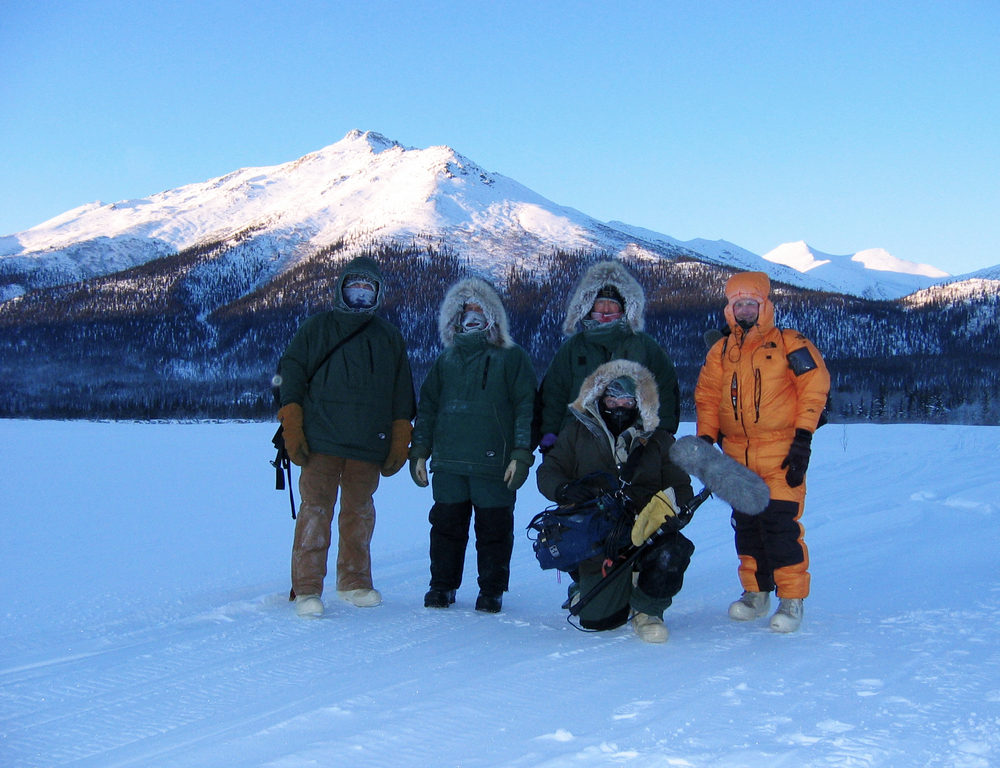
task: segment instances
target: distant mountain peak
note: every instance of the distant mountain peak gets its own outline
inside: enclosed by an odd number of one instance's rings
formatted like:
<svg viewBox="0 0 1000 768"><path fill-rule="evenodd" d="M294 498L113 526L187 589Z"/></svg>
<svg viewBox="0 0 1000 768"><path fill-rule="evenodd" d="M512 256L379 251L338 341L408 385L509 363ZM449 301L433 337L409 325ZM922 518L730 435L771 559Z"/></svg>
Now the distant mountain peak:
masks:
<svg viewBox="0 0 1000 768"><path fill-rule="evenodd" d="M950 277L949 273L927 264L920 264L897 258L885 250L880 248L861 250L851 257L853 261L863 264L866 269L916 275L933 278L943 278Z"/></svg>
<svg viewBox="0 0 1000 768"><path fill-rule="evenodd" d="M813 250L804 240L782 244L762 257L766 260L785 265L803 273L824 265L830 263L830 259L817 258L818 252Z"/></svg>
<svg viewBox="0 0 1000 768"><path fill-rule="evenodd" d="M366 142L371 149L373 154L379 154L385 150L398 147L405 150L406 148L394 140L388 138L380 133L372 131L362 131L358 129L353 129L347 133L342 141L337 143L353 143Z"/></svg>

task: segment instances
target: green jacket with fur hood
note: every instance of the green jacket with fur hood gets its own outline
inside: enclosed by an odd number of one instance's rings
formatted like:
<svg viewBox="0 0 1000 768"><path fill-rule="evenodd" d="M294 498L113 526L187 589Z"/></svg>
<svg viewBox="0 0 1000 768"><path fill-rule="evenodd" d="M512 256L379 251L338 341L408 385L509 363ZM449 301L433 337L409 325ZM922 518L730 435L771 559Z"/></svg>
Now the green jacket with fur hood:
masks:
<svg viewBox="0 0 1000 768"><path fill-rule="evenodd" d="M415 399L411 372L402 335L395 326L374 314L381 305L383 297L383 278L377 264L369 257L358 257L345 266L338 281L333 310L313 315L302 323L279 362L281 404L298 403L303 407L305 436L311 452L381 464L385 462L390 448L393 420L412 420L415 413ZM365 275L376 285L376 304L368 310L353 310L343 301L344 278L357 274ZM320 367L322 361L332 347L369 319L367 327L339 349Z"/></svg>
<svg viewBox="0 0 1000 768"><path fill-rule="evenodd" d="M536 378L530 357L510 339L506 312L498 295L485 281L473 278L459 281L447 292L439 314L439 334L445 349L435 362L422 387L409 458L432 458L431 470L458 474L484 476L501 480L511 459L516 459L530 466L533 461L531 431ZM466 303L480 304L490 325L485 331L461 332L460 320Z"/></svg>
<svg viewBox="0 0 1000 768"><path fill-rule="evenodd" d="M640 363L652 374L657 384L659 404L658 411L660 428L672 434L678 429L680 415L680 400L678 380L672 361L655 339L643 331L645 298L642 288L631 274L618 262L600 262L588 269L570 298L563 330L568 338L556 353L543 379L539 393L536 421L539 437L547 433L558 434L572 419L567 407L576 398L585 379L599 366L612 360L624 359ZM624 317L616 322L578 329L588 317L600 288L612 284L624 299Z"/></svg>
<svg viewBox="0 0 1000 768"><path fill-rule="evenodd" d="M685 504L693 495L690 477L669 459L669 448L674 442L673 436L656 428L659 424L657 385L651 373L641 365L632 361L616 360L598 367L583 383L577 398L570 407L572 421L559 433L557 442L546 455L537 472L537 488L547 498L555 502L558 487L597 472L604 472L617 478L630 455L641 445L643 452L626 494L630 501L631 512L636 513L659 491L673 486L679 504ZM599 414L598 401L610 382L625 375L635 382L639 416L637 422L615 439Z"/></svg>

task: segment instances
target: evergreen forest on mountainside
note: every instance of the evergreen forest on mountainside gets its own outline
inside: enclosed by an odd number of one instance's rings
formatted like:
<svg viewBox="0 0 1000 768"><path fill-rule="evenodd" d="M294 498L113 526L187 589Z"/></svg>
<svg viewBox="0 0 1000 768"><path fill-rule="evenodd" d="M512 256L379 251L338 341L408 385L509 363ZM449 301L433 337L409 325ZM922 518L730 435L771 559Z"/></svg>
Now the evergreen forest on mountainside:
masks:
<svg viewBox="0 0 1000 768"><path fill-rule="evenodd" d="M0 417L75 419L270 419L275 411L269 383L281 353L303 318L332 306L331 291L346 259L368 254L381 265L387 286L381 314L400 328L406 340L417 388L441 349L437 333L437 310L448 286L472 271L465 258L442 247L374 242L362 247L339 243L316 252L279 274L273 252L248 230L223 242L205 244L117 273L68 285L36 290L0 305L0 365L5 373L0 399ZM773 284L777 325L802 331L822 351L832 374L830 421L916 422L1000 424L1000 333L997 295L955 302L873 301ZM723 285L733 270L682 258L675 260L624 259L646 291L646 330L663 345L674 361L681 385L683 417L693 419L693 388L706 351L703 333L723 325ZM609 254L555 251L507 268L498 285L509 314L513 339L530 353L540 378L561 341L567 298L586 267Z"/></svg>

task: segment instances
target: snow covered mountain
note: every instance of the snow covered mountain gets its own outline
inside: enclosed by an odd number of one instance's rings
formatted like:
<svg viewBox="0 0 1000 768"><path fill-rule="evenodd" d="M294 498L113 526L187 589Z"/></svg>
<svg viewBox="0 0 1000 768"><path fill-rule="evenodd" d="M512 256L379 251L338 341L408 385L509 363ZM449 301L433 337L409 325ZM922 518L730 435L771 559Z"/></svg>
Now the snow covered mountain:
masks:
<svg viewBox="0 0 1000 768"><path fill-rule="evenodd" d="M284 165L239 170L222 177L161 192L144 199L83 205L24 232L0 237L0 302L37 288L65 284L117 272L205 242L250 240L272 260L263 280L271 279L316 250L338 242L365 244L377 241L445 246L469 259L477 270L496 275L512 262L529 269L540 252L594 250L652 258L689 258L724 266L766 271L775 279L800 287L877 298L897 298L948 276L940 270L896 259L881 251L866 251L851 257L834 257L812 251L803 243L780 247L763 258L726 241L678 241L666 235L619 222L601 222L578 211L549 201L508 177L487 171L447 146L410 149L379 134L354 130L337 143Z"/></svg>
<svg viewBox="0 0 1000 768"><path fill-rule="evenodd" d="M809 276L830 286L826 289L873 299L894 299L931 286L951 276L946 272L930 265L915 263L896 258L883 249L867 249L852 255L831 255L817 251L804 242L800 241L781 245L763 256L764 260L789 267L798 272Z"/></svg>

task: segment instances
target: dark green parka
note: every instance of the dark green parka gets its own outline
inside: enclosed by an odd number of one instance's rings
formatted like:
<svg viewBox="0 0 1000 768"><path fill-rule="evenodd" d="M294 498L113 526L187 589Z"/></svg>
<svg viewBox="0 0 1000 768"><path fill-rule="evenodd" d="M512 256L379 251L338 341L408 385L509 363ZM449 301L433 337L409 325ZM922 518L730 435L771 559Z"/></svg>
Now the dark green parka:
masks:
<svg viewBox="0 0 1000 768"><path fill-rule="evenodd" d="M563 331L569 337L557 351L543 379L539 393L536 419L537 437L549 433L558 434L563 427L573 421L567 407L576 398L585 379L599 366L613 360L631 360L644 366L653 376L657 384L659 428L673 434L678 429L680 414L679 386L672 360L654 338L642 331L645 300L642 288L619 262L604 262L593 265L580 281L569 302ZM624 300L624 317L616 322L593 325L587 319L599 290L608 285L613 286Z"/></svg>
<svg viewBox="0 0 1000 768"><path fill-rule="evenodd" d="M383 301L383 279L377 264L370 258L358 257L345 266L338 281L334 309L317 314L303 321L279 362L281 404L298 403L303 407L305 437L312 452L382 464L388 456L394 420L412 420L415 413L415 399L411 373L403 337L395 326L374 314ZM377 287L376 305L367 310L352 310L343 300L343 286L347 275L366 275ZM367 321L365 329L341 346L328 361L320 366L323 359L336 344Z"/></svg>
<svg viewBox="0 0 1000 768"><path fill-rule="evenodd" d="M473 278L459 282L449 290L439 314L439 332L445 350L436 360L422 387L410 452L411 459L432 457L431 470L465 475L477 475L501 480L510 461L516 459L530 466L533 461L531 431L536 378L530 358L525 351L510 339L505 311L495 291L484 281ZM463 307L469 303L479 304L490 323L489 330L469 333L459 331Z"/></svg>

